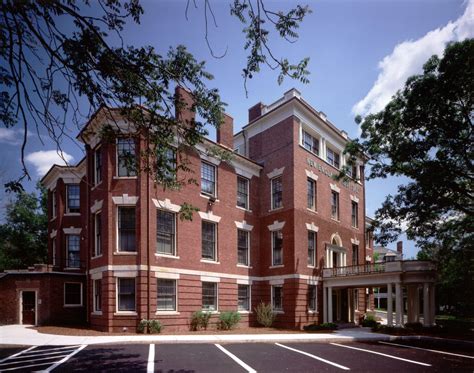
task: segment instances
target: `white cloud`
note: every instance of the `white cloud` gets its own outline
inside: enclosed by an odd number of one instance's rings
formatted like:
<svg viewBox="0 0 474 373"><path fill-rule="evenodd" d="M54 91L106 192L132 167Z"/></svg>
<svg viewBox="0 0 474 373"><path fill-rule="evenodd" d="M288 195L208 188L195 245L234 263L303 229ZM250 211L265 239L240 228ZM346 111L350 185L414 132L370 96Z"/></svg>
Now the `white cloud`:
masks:
<svg viewBox="0 0 474 373"><path fill-rule="evenodd" d="M396 45L392 53L386 56L378 64L380 71L376 81L368 93L362 100L355 104L352 110L354 114L366 115L371 113L375 113L383 109L397 91L403 87L408 77L422 72L422 66L432 55L436 54L441 57L447 43L451 41L460 41L474 36L474 0L469 0L463 15L453 22L450 22L443 27L432 30L419 39L406 41Z"/></svg>
<svg viewBox="0 0 474 373"><path fill-rule="evenodd" d="M0 128L0 143L5 143L15 145L18 143L18 138L19 140L20 134L14 129L4 128Z"/></svg>
<svg viewBox="0 0 474 373"><path fill-rule="evenodd" d="M50 169L53 164L64 165L71 162L74 157L64 152L59 152L55 150L49 150L47 151L39 151L28 154L25 158L27 162L32 164L36 169L38 176L43 176Z"/></svg>

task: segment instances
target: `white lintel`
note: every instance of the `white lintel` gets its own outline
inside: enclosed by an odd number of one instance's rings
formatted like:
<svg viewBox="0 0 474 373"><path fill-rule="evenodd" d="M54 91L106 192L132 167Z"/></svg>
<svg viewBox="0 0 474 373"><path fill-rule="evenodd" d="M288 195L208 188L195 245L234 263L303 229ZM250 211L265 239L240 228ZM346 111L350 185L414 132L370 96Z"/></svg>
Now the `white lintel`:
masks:
<svg viewBox="0 0 474 373"><path fill-rule="evenodd" d="M152 200L154 204L157 208L162 209L168 210L176 213L181 211L181 206L176 204L174 204L167 198L163 200L159 200L152 198Z"/></svg>
<svg viewBox="0 0 474 373"><path fill-rule="evenodd" d="M271 231L281 230L284 227L285 223L284 221L280 222L278 221L274 221L274 223L270 225L268 225L268 229Z"/></svg>
<svg viewBox="0 0 474 373"><path fill-rule="evenodd" d="M139 197L135 196L129 196L128 194L124 194L121 196L113 196L112 199L115 205L136 205Z"/></svg>
<svg viewBox="0 0 474 373"><path fill-rule="evenodd" d="M247 223L244 219L242 222L236 221L235 222L236 227L239 229L248 231L252 231L253 227L252 225L247 224Z"/></svg>

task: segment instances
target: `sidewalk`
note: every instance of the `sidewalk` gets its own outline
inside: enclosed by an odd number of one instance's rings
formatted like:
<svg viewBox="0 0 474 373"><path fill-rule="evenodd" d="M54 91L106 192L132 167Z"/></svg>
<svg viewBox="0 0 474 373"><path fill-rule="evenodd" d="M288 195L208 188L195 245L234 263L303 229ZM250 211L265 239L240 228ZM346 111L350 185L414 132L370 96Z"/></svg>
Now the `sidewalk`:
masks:
<svg viewBox="0 0 474 373"><path fill-rule="evenodd" d="M51 345L85 345L100 344L123 343L223 343L230 342L235 343L268 342L345 342L366 340L391 340L390 336L371 332L369 328L361 328L345 329L331 333L308 333L286 334L257 334L253 335L247 334L207 335L137 335L105 336L68 336L47 334L39 333L35 330L22 325L8 325L4 326L0 326L0 347L3 345L23 345L28 346Z"/></svg>

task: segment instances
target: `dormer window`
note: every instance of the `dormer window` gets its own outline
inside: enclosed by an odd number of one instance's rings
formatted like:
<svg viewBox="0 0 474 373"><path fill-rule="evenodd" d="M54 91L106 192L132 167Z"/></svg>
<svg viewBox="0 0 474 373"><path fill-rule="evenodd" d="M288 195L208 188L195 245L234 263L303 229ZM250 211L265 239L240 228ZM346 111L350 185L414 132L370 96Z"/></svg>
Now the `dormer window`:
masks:
<svg viewBox="0 0 474 373"><path fill-rule="evenodd" d="M330 148L328 146L327 151L327 156L326 158L327 162L336 168L339 169L340 165L340 154L334 151Z"/></svg>
<svg viewBox="0 0 474 373"><path fill-rule="evenodd" d="M117 177L125 177L136 176L136 170L135 147L135 141L131 138L117 138Z"/></svg>
<svg viewBox="0 0 474 373"><path fill-rule="evenodd" d="M317 155L319 155L319 140L307 132L303 130L303 144L304 148Z"/></svg>

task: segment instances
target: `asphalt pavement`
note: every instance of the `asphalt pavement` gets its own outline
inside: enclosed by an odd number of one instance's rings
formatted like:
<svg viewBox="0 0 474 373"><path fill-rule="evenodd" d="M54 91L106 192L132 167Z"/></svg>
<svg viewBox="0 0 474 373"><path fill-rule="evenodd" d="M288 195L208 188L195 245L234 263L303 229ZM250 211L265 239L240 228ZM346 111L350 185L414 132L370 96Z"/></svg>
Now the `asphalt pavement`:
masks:
<svg viewBox="0 0 474 373"><path fill-rule="evenodd" d="M57 346L35 346L27 348L0 348L0 371L23 372L37 371L50 372L145 372L175 373L200 372L223 372L227 373L240 372L341 372L345 371L386 373L393 372L474 372L474 351L469 347L444 346L439 343L408 341L377 341L379 342L287 343L223 343L219 344L203 343L175 344L128 344Z"/></svg>

